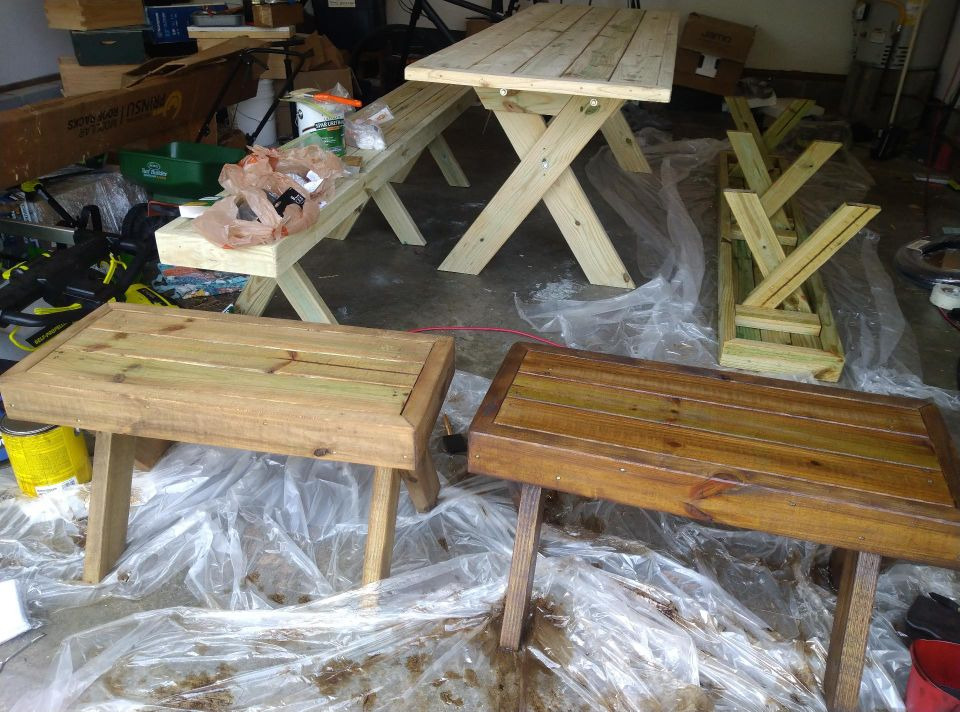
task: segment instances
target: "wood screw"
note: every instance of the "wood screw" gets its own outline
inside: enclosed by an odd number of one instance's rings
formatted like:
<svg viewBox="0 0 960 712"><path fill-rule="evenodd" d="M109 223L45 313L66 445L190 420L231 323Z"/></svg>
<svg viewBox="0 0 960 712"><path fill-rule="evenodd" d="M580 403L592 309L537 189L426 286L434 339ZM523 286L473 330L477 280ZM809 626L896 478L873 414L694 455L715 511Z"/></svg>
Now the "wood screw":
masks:
<svg viewBox="0 0 960 712"><path fill-rule="evenodd" d="M507 91L505 88L501 88L499 91L499 92L501 96L505 96L507 95Z"/></svg>
<svg viewBox="0 0 960 712"><path fill-rule="evenodd" d="M598 105L598 101L596 98L592 98L591 100L590 98L589 105L592 107L597 107Z"/></svg>

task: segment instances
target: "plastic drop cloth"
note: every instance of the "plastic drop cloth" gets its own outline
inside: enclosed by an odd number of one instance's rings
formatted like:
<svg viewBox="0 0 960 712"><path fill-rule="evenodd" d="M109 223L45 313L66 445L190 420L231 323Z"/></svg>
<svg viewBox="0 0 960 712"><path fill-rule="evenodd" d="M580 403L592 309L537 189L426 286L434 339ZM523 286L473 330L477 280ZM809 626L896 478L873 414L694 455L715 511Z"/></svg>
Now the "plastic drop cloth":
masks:
<svg viewBox="0 0 960 712"><path fill-rule="evenodd" d="M164 587L182 607L145 611L66 638L47 676L49 684L20 698L14 710L271 709L300 710L824 710L820 684L836 597L825 582L828 548L764 534L715 528L675 517L566 496L549 499L534 589L534 616L527 647L517 655L497 651L499 619L515 528L515 489L507 483L465 475L465 459L439 453L437 428L431 446L444 483L437 507L419 516L402 491L391 579L359 591L371 468L179 445L153 471L135 476L128 548L113 574L96 587L79 584L86 517L86 490L36 501L0 492L0 575L22 581L31 614L41 621L52 610L118 597L138 599ZM712 156L723 144L704 141L659 143L647 150L658 172L638 201L623 184L620 197L600 188L617 210L632 209L645 286L610 300L522 307L532 324L560 332L571 345L712 366L716 348L713 333ZM913 597L927 590L960 597L960 576L947 570L897 563L881 573L862 691L863 709L899 711L910 660L896 630ZM833 292L846 330L865 339L848 364L848 376L866 387L909 378L909 330L857 305L882 299L882 282L856 296L876 255L869 238L842 255L851 294ZM458 432L466 428L489 383L458 372L444 407ZM604 151L588 169L595 176Z"/></svg>
<svg viewBox="0 0 960 712"><path fill-rule="evenodd" d="M634 174L620 170L608 148L603 148L587 164L587 175L592 184L632 229L637 239L637 269L648 281L630 292L597 301L551 300L516 305L522 317L539 331L558 334L568 346L707 367L717 366L716 313L716 153L729 149L728 142L709 139L674 141L657 129L647 128L637 133L654 173ZM953 426L960 425L960 398L956 392L931 387L921 382L917 344L899 308L892 281L877 256L878 235L867 229L843 247L820 271L827 287L847 357L840 387L934 399ZM874 181L853 155L841 150L798 192L798 200L809 226L819 225L840 203L861 201Z"/></svg>
<svg viewBox="0 0 960 712"><path fill-rule="evenodd" d="M360 581L371 468L186 445L176 446L153 471L135 476L128 548L114 571L97 587L79 583L86 511L85 490L38 500L7 496L0 501L0 576L20 579L32 614L42 620L48 611L118 597L139 599L163 586L175 590L181 607L145 611L66 638L47 676L49 684L20 698L14 711L170 709L401 710L454 709L537 710L823 710L820 685L835 596L823 584L826 548L763 534L710 528L684 519L565 496L549 501L534 589L534 619L528 645L519 655L498 652L499 619L515 529L515 492L509 483L464 475L465 459L438 452L439 429L431 443L444 484L437 507L419 516L402 492L391 579L379 585L378 603ZM904 686L909 663L893 626L918 591L958 592L957 576L944 570L899 564L882 573L864 686L872 709L902 709L897 689ZM444 408L458 431L466 427L489 383L484 379L458 372Z"/></svg>

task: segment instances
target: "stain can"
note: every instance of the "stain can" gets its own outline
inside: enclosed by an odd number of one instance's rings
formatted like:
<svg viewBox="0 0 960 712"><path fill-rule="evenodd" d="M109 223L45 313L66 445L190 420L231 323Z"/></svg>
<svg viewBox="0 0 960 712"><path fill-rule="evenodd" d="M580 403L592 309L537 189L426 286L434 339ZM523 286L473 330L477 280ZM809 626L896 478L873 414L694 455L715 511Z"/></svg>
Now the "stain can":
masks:
<svg viewBox="0 0 960 712"><path fill-rule="evenodd" d="M84 438L80 432L72 428L60 426L39 424L17 420L4 416L0 422L0 431L18 485L25 494L35 497L91 481L92 472L91 465Z"/></svg>

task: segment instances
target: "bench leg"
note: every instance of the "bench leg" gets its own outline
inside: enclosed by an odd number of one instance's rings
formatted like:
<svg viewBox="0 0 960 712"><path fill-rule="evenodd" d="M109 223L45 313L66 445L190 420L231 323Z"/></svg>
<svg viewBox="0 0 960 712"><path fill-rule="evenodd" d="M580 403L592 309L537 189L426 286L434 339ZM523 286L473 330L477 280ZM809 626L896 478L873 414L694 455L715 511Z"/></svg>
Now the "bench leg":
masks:
<svg viewBox="0 0 960 712"><path fill-rule="evenodd" d="M602 125L601 130L611 150L621 169L627 172L640 173L652 173L651 169L636 140L622 111L617 111Z"/></svg>
<svg viewBox="0 0 960 712"><path fill-rule="evenodd" d="M415 157L408 162L405 166L395 173L389 182L398 183L404 183L421 155L419 152Z"/></svg>
<svg viewBox="0 0 960 712"><path fill-rule="evenodd" d="M250 276L247 283L241 292L235 303L235 308L238 313L254 316L262 315L273 296L278 286L277 280L268 277L256 276Z"/></svg>
<svg viewBox="0 0 960 712"><path fill-rule="evenodd" d="M426 245L426 241L391 184L387 182L379 188L371 193L371 196L401 243L408 245Z"/></svg>
<svg viewBox="0 0 960 712"><path fill-rule="evenodd" d="M398 500L401 475L399 470L383 467L375 467L363 570L362 584L366 585L389 577L395 533Z"/></svg>
<svg viewBox="0 0 960 712"><path fill-rule="evenodd" d="M410 497L414 505L419 512L427 512L435 505L439 493L440 485L436 470L430 453L426 452L419 465L414 471L401 470L400 474L406 485Z"/></svg>
<svg viewBox="0 0 960 712"><path fill-rule="evenodd" d="M344 240L352 229L366 204L365 202L346 218L328 234L323 239Z"/></svg>
<svg viewBox="0 0 960 712"><path fill-rule="evenodd" d="M524 484L522 488L515 543L507 587L504 612L500 638L500 648L512 650L519 649L523 628L529 607L543 515L544 498L542 489L537 486Z"/></svg>
<svg viewBox="0 0 960 712"><path fill-rule="evenodd" d="M428 145L428 150L440 169L447 183L452 187L470 187L469 181L442 134L438 134L436 138Z"/></svg>
<svg viewBox="0 0 960 712"><path fill-rule="evenodd" d="M98 431L96 438L88 522L88 531L85 551L83 580L88 583L98 583L110 571L125 548L129 512L133 466L137 437Z"/></svg>
<svg viewBox="0 0 960 712"><path fill-rule="evenodd" d="M326 324L337 324L337 320L332 312L327 306L300 265L295 263L291 268L279 277L277 282L281 290L302 320L310 322Z"/></svg>
<svg viewBox="0 0 960 712"><path fill-rule="evenodd" d="M869 630L874 604L881 559L880 555L847 550L843 554L843 567L824 679L824 691L828 709L832 712L853 712L859 709L858 703Z"/></svg>

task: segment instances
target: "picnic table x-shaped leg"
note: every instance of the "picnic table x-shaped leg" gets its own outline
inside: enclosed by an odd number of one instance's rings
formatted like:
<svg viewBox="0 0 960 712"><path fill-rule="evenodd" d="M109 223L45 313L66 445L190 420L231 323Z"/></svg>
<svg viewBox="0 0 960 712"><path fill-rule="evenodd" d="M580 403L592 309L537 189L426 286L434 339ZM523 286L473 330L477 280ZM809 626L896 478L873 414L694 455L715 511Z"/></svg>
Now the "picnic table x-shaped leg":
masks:
<svg viewBox="0 0 960 712"><path fill-rule="evenodd" d="M521 160L517 167L440 266L440 270L477 274L484 268L540 200L544 201L589 281L598 285L632 288L634 284L570 167L572 162L595 134L602 130L621 168L631 172L650 172L649 168L621 112L622 100L479 88L477 92L485 107L492 109ZM548 125L543 115L555 115Z"/></svg>

